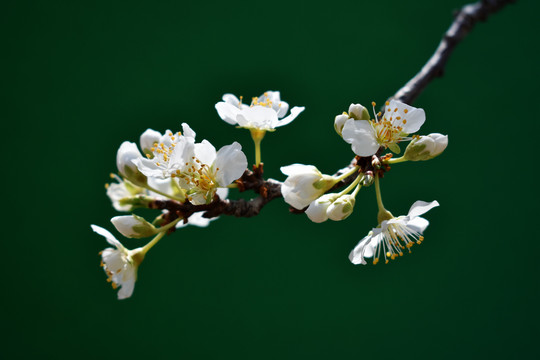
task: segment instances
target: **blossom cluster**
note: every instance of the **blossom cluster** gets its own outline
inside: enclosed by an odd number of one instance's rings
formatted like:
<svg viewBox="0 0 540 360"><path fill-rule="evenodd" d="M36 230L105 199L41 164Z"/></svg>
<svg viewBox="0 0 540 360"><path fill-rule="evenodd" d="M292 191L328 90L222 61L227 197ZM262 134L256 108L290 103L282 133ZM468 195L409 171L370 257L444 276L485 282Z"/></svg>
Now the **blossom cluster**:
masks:
<svg viewBox="0 0 540 360"><path fill-rule="evenodd" d="M249 174L247 159L238 141L217 149L207 140L196 142L196 132L184 122L179 131L166 130L163 134L150 128L142 133L138 144L126 141L119 146L116 159L118 174L110 175L115 181L107 185L107 194L116 210L132 214L113 217L111 221L116 230L127 238L153 238L143 246L130 251L106 229L92 224L92 229L113 246L101 252L102 266L114 288L120 287L117 298L122 299L132 296L137 276L137 272L148 251L166 235L189 224L204 227L218 215L206 212L214 205L223 202L230 204L226 199L230 188L244 188L243 179ZM386 262L404 254L403 250L423 241L422 235L429 222L419 216L438 205L437 201L430 202L416 201L406 216L394 217L382 204L379 181L391 164L408 161L429 160L439 155L447 147L447 136L436 134L421 136L411 134L419 130L426 118L423 110L393 100L386 103L384 114L379 113L371 120L368 110L360 104L351 104L348 111L335 117L334 124L335 130L351 147L356 156L354 164L335 175L325 175L312 165L295 164L280 167L286 178L280 188L284 201L299 212L303 212L315 223L344 220L352 214L360 188L375 184L378 206L378 224L358 244L351 252L350 259L353 264L366 264L366 258L372 258L375 265L382 257ZM243 98L227 93L215 106L218 116L227 123L249 130L255 146L255 166L262 178L261 142L265 134L291 122L303 111L305 107L289 107L277 91L268 91L258 97L253 97L249 105L243 103ZM160 209L159 214L151 222L133 212L140 208ZM400 154L399 143L410 141L402 157L393 159L391 154L382 155L385 149ZM259 188L254 191L264 197L267 190ZM176 211L158 204L174 204ZM339 193L333 189L344 187Z"/></svg>
<svg viewBox="0 0 540 360"><path fill-rule="evenodd" d="M309 219L317 223L329 220L340 221L346 219L352 214L356 201L356 197L361 188L375 184L378 206L378 224L358 244L350 253L350 261L355 264L366 264L366 258L373 258L373 264L377 264L381 258L387 263L391 260L403 255L404 249L409 251L414 244L420 244L423 240L423 233L430 222L419 216L439 205L437 201L427 202L419 201L415 202L406 216L395 217L383 205L379 182L379 178L389 169L388 165L406 161L429 160L441 154L448 144L448 136L436 133L425 136L411 135L419 130L425 121L425 113L423 109L416 108L395 100L385 102L384 112L375 113L375 103L372 103L375 119L371 119L367 108L359 104L351 104L348 111L336 116L334 120L334 128L344 141L350 144L355 156L355 165L338 176L323 175L315 166L298 164L281 167L282 171L287 177L281 188L285 201L297 210L304 210ZM410 141L402 157L393 159L391 154L381 155L387 149L396 154L401 153L400 142ZM339 192L328 192L340 182L347 179L353 179L345 189Z"/></svg>

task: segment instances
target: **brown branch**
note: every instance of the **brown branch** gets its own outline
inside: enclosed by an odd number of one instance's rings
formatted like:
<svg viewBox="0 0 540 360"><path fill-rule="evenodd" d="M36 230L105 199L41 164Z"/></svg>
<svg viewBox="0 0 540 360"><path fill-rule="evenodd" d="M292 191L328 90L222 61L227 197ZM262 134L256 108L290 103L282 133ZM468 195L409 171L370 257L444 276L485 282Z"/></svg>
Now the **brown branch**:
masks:
<svg viewBox="0 0 540 360"><path fill-rule="evenodd" d="M498 11L506 5L514 2L517 0L483 0L463 6L456 14L453 22L442 38L435 52L419 72L390 98L409 104L413 102L432 80L443 75L445 66L454 49L470 32L477 22L486 20L488 16ZM221 199L217 196L210 204L194 205L188 202L182 204L173 200L154 200L149 207L168 211L163 220L167 223L181 216L186 222L190 215L196 212L204 211L204 217L209 218L225 215L240 217L250 217L258 215L264 206L274 199L282 197L281 190L282 183L273 179L265 180L263 176L263 169L262 164L251 171L247 170L236 183L240 191L251 190L260 195L247 201L243 199L237 200ZM376 171L372 167L371 157L363 158L356 156L348 166L338 171L335 175L341 175L354 166L360 166L361 172ZM334 188L338 188L349 184L355 179L355 174L337 184ZM384 167L377 170L381 176L390 167ZM290 208L292 212L299 213L304 211Z"/></svg>
<svg viewBox="0 0 540 360"><path fill-rule="evenodd" d="M489 15L495 13L505 6L517 0L484 0L463 6L460 10L455 13L454 21L444 35L440 43L435 52L421 70L400 89L396 93L391 99L395 99L408 104L412 104L419 95L427 86L435 78L443 76L446 63L457 45L470 33L476 23L480 21L485 21Z"/></svg>

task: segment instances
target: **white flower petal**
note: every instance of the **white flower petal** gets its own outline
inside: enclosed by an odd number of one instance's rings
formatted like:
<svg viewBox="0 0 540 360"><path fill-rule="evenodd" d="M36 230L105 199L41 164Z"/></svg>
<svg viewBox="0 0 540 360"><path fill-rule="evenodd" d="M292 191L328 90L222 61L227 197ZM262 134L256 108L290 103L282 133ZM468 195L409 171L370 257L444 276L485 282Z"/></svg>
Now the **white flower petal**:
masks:
<svg viewBox="0 0 540 360"><path fill-rule="evenodd" d="M224 94L222 98L223 102L230 104L236 107L240 108L239 104L241 103L240 101L235 95L231 94Z"/></svg>
<svg viewBox="0 0 540 360"><path fill-rule="evenodd" d="M111 183L108 187L106 191L107 195L110 199L112 203L114 208L118 211L131 211L131 205L120 205L119 201L122 199L132 197L132 195L126 187L124 182L119 183Z"/></svg>
<svg viewBox="0 0 540 360"><path fill-rule="evenodd" d="M184 227L188 225L191 225L199 227L207 227L210 223L213 220L218 218L216 218L208 219L203 217L204 212L196 212L189 217L187 223L182 222L181 220L178 224L177 222L176 228L180 228Z"/></svg>
<svg viewBox="0 0 540 360"><path fill-rule="evenodd" d="M433 133L428 135L429 137L433 139L435 143L435 147L433 151L432 155L436 156L442 153L446 148L448 144L448 137L449 136L438 133Z"/></svg>
<svg viewBox="0 0 540 360"><path fill-rule="evenodd" d="M409 134L417 132L421 127L425 121L425 113L423 109L416 109L406 115L405 119L407 120L407 123L402 125L403 129L403 132Z"/></svg>
<svg viewBox="0 0 540 360"><path fill-rule="evenodd" d="M440 205L437 201L430 202L430 203L422 201L416 201L411 207L408 213L408 217L411 219L415 217L419 216L425 213L431 209Z"/></svg>
<svg viewBox="0 0 540 360"><path fill-rule="evenodd" d="M235 180L242 176L247 167L247 159L245 155L241 150L242 148L240 144L235 141L233 144L222 147L217 153L214 168L216 172L216 179L220 187L224 187L230 184Z"/></svg>
<svg viewBox="0 0 540 360"><path fill-rule="evenodd" d="M285 202L297 209L302 209L308 206L310 203L318 198L335 183L332 177L323 174L315 167L311 165L294 164L288 166L282 167L281 171L288 176L284 182L281 189ZM315 187L314 184L325 179L325 183L321 186Z"/></svg>
<svg viewBox="0 0 540 360"><path fill-rule="evenodd" d="M216 192L218 196L222 199L227 199L229 191L229 189L227 188L218 188Z"/></svg>
<svg viewBox="0 0 540 360"><path fill-rule="evenodd" d="M152 188L157 190L163 193L173 196L174 194L173 185L171 182L171 178L162 179L155 177L149 177L148 181L148 185ZM161 195L151 191L150 190L149 195L155 198L163 198L165 197Z"/></svg>
<svg viewBox="0 0 540 360"><path fill-rule="evenodd" d="M232 125L238 124L237 123L237 118L240 113L240 109L237 107L228 103L223 102L215 103L215 107L221 119Z"/></svg>
<svg viewBox="0 0 540 360"><path fill-rule="evenodd" d="M124 141L121 145L117 152L117 167L120 174L125 177L131 173L137 172L137 168L132 161L143 157L138 149L136 143Z"/></svg>
<svg viewBox="0 0 540 360"><path fill-rule="evenodd" d="M125 299L131 297L133 293L136 280L136 276L135 276L122 283L117 295L119 300Z"/></svg>
<svg viewBox="0 0 540 360"><path fill-rule="evenodd" d="M102 236L105 237L108 243L114 246L118 249L122 250L126 250L124 246L107 230L99 226L95 225L91 225L92 230Z"/></svg>
<svg viewBox="0 0 540 360"><path fill-rule="evenodd" d="M303 110L304 112L305 107L293 107L291 110L291 114L281 120L278 120L275 125L275 127L278 127L286 125L293 121Z"/></svg>
<svg viewBox="0 0 540 360"><path fill-rule="evenodd" d="M280 118L280 119L284 117L288 111L289 107L289 105L287 102L281 101L280 101L277 106L277 108L276 110L276 106L273 105L274 110L278 111L277 112L278 118Z"/></svg>
<svg viewBox="0 0 540 360"><path fill-rule="evenodd" d="M154 143L159 142L162 136L163 135L159 132L151 129L147 129L140 137L140 146L144 153L151 153L151 149L154 145Z"/></svg>
<svg viewBox="0 0 540 360"><path fill-rule="evenodd" d="M209 165L213 164L216 159L216 150L214 146L206 140L204 140L200 143L195 144L194 154L197 159L201 161L201 163Z"/></svg>
<svg viewBox="0 0 540 360"><path fill-rule="evenodd" d="M317 175L320 176L322 175L316 167L312 165L296 164L286 166L282 166L280 169L282 173L288 176L300 175L301 174L308 173L312 173Z"/></svg>
<svg viewBox="0 0 540 360"><path fill-rule="evenodd" d="M152 160L144 158L141 158L134 160L134 163L140 172L148 177L154 177L165 178L165 175L163 174L163 170L158 167L157 166Z"/></svg>
<svg viewBox="0 0 540 360"><path fill-rule="evenodd" d="M370 122L365 120L358 120L350 119L346 121L342 131L342 136L345 141L350 144L354 153L360 156L370 156L375 154L379 148L379 147L374 130Z"/></svg>
<svg viewBox="0 0 540 360"><path fill-rule="evenodd" d="M278 121L277 114L272 108L257 105L257 106L250 107L243 110L238 114L236 119L239 126L247 128L254 128L264 130L268 130L273 129L275 125Z"/></svg>
<svg viewBox="0 0 540 360"><path fill-rule="evenodd" d="M429 221L421 217L415 217L413 218L407 222L406 226L416 232L422 234L428 226L429 225Z"/></svg>
<svg viewBox="0 0 540 360"><path fill-rule="evenodd" d="M362 239L359 242L351 252L349 256L350 261L354 264L360 264L364 265L368 263L365 260L365 258L373 257L373 246L371 243L375 235L373 229Z"/></svg>
<svg viewBox="0 0 540 360"><path fill-rule="evenodd" d="M386 108L386 112L385 117L395 113L394 109L398 108L397 113L400 115L393 115L394 117L399 116L407 121L402 125L403 131L408 134L416 132L419 130L425 121L425 114L424 110L420 108L416 108L396 100L391 100L389 104Z"/></svg>
<svg viewBox="0 0 540 360"><path fill-rule="evenodd" d="M194 141L196 136L196 134L187 123L182 123L182 135L186 138Z"/></svg>
<svg viewBox="0 0 540 360"><path fill-rule="evenodd" d="M305 212L310 220L316 223L321 223L328 220L327 209L331 205L339 195L331 193L333 194L326 194L315 200L311 202Z"/></svg>

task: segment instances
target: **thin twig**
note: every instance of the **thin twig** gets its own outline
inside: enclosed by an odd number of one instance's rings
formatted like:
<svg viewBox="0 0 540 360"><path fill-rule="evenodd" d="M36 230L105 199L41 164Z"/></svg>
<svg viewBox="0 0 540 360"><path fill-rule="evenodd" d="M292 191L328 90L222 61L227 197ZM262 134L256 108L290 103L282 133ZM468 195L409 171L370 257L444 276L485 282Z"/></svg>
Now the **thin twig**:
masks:
<svg viewBox="0 0 540 360"><path fill-rule="evenodd" d="M515 0L484 0L476 3L469 4L464 6L455 14L455 18L453 22L442 38L435 52L421 70L390 98L409 104L412 104L421 93L433 79L443 76L446 63L455 48L470 32L477 22L486 20L488 16L498 11L506 5L515 2Z"/></svg>

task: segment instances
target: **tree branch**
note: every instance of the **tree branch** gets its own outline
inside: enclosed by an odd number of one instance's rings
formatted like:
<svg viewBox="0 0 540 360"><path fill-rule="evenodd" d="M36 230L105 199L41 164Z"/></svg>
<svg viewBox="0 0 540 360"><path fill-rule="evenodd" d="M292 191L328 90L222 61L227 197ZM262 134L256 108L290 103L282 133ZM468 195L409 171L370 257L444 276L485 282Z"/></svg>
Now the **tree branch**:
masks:
<svg viewBox="0 0 540 360"><path fill-rule="evenodd" d="M443 76L446 63L457 45L468 35L477 22L486 20L488 16L498 11L506 5L515 2L515 0L484 0L463 6L460 10L455 13L455 19L444 35L435 52L421 70L400 89L396 93L391 99L395 99L408 104L412 104L419 95L433 79Z"/></svg>
<svg viewBox="0 0 540 360"><path fill-rule="evenodd" d="M442 38L435 52L418 73L411 79L390 98L409 104L413 102L432 80L443 75L445 66L454 49L470 32L477 22L486 20L491 14L495 13L505 6L517 0L481 0L477 2L466 5L456 12L454 20ZM209 218L225 215L240 217L250 217L258 215L264 206L269 202L282 196L281 189L282 183L274 179L265 180L263 176L263 168L262 164L250 171L248 169L236 183L240 191L251 190L260 195L252 199L248 200L241 199L237 200L221 199L217 196L210 204L194 205L188 202L182 204L173 200L156 200L150 204L150 208L169 211L164 218L165 223L170 222L181 216L187 222L188 217L196 212L204 211L204 217ZM360 166L361 172L374 171L371 165L371 157L363 158L356 156L348 166L338 171L335 175L343 174L354 166ZM355 179L355 174L337 184L334 188L338 188L349 184ZM378 170L380 175L385 171L389 170L388 166ZM291 208L291 212L300 213L304 211Z"/></svg>

